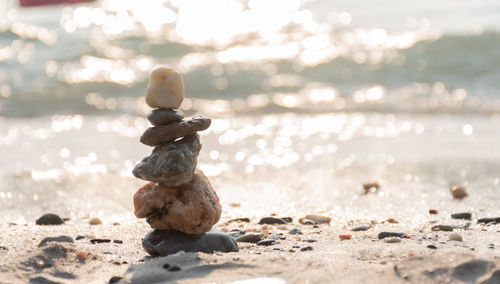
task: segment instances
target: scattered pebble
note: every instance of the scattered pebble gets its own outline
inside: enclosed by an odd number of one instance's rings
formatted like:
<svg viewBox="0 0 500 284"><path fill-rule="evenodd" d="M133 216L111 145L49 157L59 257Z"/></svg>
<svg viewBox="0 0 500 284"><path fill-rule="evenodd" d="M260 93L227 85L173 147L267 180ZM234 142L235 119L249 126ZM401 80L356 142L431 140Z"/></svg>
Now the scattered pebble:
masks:
<svg viewBox="0 0 500 284"><path fill-rule="evenodd" d="M432 249L436 249L438 248L434 245L428 245L427 248Z"/></svg>
<svg viewBox="0 0 500 284"><path fill-rule="evenodd" d="M79 259L80 258L81 260L85 260L87 258L88 254L87 252L79 250L76 250L75 253Z"/></svg>
<svg viewBox="0 0 500 284"><path fill-rule="evenodd" d="M318 215L314 214L308 214L310 215L306 215L304 219L307 219L315 222L318 224L328 224L331 222L331 218L327 216Z"/></svg>
<svg viewBox="0 0 500 284"><path fill-rule="evenodd" d="M302 241L310 243L318 242L317 241L316 239L307 239Z"/></svg>
<svg viewBox="0 0 500 284"><path fill-rule="evenodd" d="M434 215L438 214L438 210L432 209L430 209L429 212L429 214Z"/></svg>
<svg viewBox="0 0 500 284"><path fill-rule="evenodd" d="M98 225L102 224L102 221L98 218L92 218L89 222L90 225Z"/></svg>
<svg viewBox="0 0 500 284"><path fill-rule="evenodd" d="M484 223L486 224L494 222L496 223L500 223L500 217L494 217L490 218L482 218L478 219L478 223Z"/></svg>
<svg viewBox="0 0 500 284"><path fill-rule="evenodd" d="M171 266L167 263L163 265L162 268L165 269L169 269L170 267Z"/></svg>
<svg viewBox="0 0 500 284"><path fill-rule="evenodd" d="M264 234L260 233L250 233L248 234L242 235L236 238L236 242L257 243L264 237Z"/></svg>
<svg viewBox="0 0 500 284"><path fill-rule="evenodd" d="M35 266L40 269L42 269L46 267L46 265L45 261L41 260L36 260L35 262Z"/></svg>
<svg viewBox="0 0 500 284"><path fill-rule="evenodd" d="M49 242L63 242L74 243L74 241L72 237L64 235L60 235L62 236L54 237L47 237L42 240L38 245L38 247L42 247L43 246Z"/></svg>
<svg viewBox="0 0 500 284"><path fill-rule="evenodd" d="M100 243L109 243L112 241L109 239L92 239L89 241L93 244Z"/></svg>
<svg viewBox="0 0 500 284"><path fill-rule="evenodd" d="M173 266L167 269L169 270L167 271L172 272L176 272L181 270L182 269L178 266Z"/></svg>
<svg viewBox="0 0 500 284"><path fill-rule="evenodd" d="M351 231L366 231L371 227L366 225L365 225L362 225L358 226L351 228Z"/></svg>
<svg viewBox="0 0 500 284"><path fill-rule="evenodd" d="M232 219L228 221L228 223L233 222L245 222L249 223L250 221L250 219L248 218L235 218L237 219Z"/></svg>
<svg viewBox="0 0 500 284"><path fill-rule="evenodd" d="M397 243L401 242L401 238L397 237L387 237L389 238L384 238L384 242L387 243Z"/></svg>
<svg viewBox="0 0 500 284"><path fill-rule="evenodd" d="M300 249L302 251L312 251L313 249L313 247L309 246L307 246Z"/></svg>
<svg viewBox="0 0 500 284"><path fill-rule="evenodd" d="M57 215L50 213L46 213L48 214L45 214L38 219L36 220L36 224L39 225L59 225L64 223L64 220L60 217Z"/></svg>
<svg viewBox="0 0 500 284"><path fill-rule="evenodd" d="M383 239L389 237L399 237L399 238L405 235L405 233L399 232L382 232L378 234L378 239Z"/></svg>
<svg viewBox="0 0 500 284"><path fill-rule="evenodd" d="M364 194L374 193L378 192L380 188L380 184L377 182L373 182L371 183L367 183L363 184Z"/></svg>
<svg viewBox="0 0 500 284"><path fill-rule="evenodd" d="M3 250L8 250L8 248L3 246L0 246L0 251Z"/></svg>
<svg viewBox="0 0 500 284"><path fill-rule="evenodd" d="M269 225L278 224L286 224L288 223L284 220L280 218L272 217L263 217L259 222L259 224L271 224Z"/></svg>
<svg viewBox="0 0 500 284"><path fill-rule="evenodd" d="M494 244L489 244L487 247L491 249L494 249L495 245L494 247Z"/></svg>
<svg viewBox="0 0 500 284"><path fill-rule="evenodd" d="M76 240L80 240L85 238L86 237L82 235L78 235L75 239Z"/></svg>
<svg viewBox="0 0 500 284"><path fill-rule="evenodd" d="M343 234L339 235L339 238L342 240L349 240L353 237L351 235L347 234Z"/></svg>
<svg viewBox="0 0 500 284"><path fill-rule="evenodd" d="M113 240L113 243L122 244L123 244L123 241L121 240Z"/></svg>
<svg viewBox="0 0 500 284"><path fill-rule="evenodd" d="M390 219L385 220L385 222L390 223L396 223L394 224L400 223L398 221L393 218L388 218Z"/></svg>
<svg viewBox="0 0 500 284"><path fill-rule="evenodd" d="M432 231L453 231L453 227L449 225L436 225L431 228Z"/></svg>
<svg viewBox="0 0 500 284"><path fill-rule="evenodd" d="M450 191L454 199L462 200L463 199L468 196L468 195L465 188L463 187L456 186L452 186L450 189Z"/></svg>
<svg viewBox="0 0 500 284"><path fill-rule="evenodd" d="M115 283L123 279L123 277L117 276L113 276L113 278L112 276L108 282L109 283Z"/></svg>
<svg viewBox="0 0 500 284"><path fill-rule="evenodd" d="M289 223L291 223L293 220L293 218L289 217L281 217L280 219L284 220Z"/></svg>
<svg viewBox="0 0 500 284"><path fill-rule="evenodd" d="M462 219L471 220L472 216L471 213L465 212L461 212L463 213L457 213L451 214L451 218L456 219Z"/></svg>
<svg viewBox="0 0 500 284"><path fill-rule="evenodd" d="M306 225L313 225L317 224L316 222L308 219L301 219L299 220L301 224Z"/></svg>
<svg viewBox="0 0 500 284"><path fill-rule="evenodd" d="M457 241L462 242L463 240L462 236L459 234L455 232L454 232L450 234L448 238L451 241Z"/></svg>
<svg viewBox="0 0 500 284"><path fill-rule="evenodd" d="M265 239L260 241L259 242L258 240L257 245L266 246L272 245L277 241L273 239Z"/></svg>

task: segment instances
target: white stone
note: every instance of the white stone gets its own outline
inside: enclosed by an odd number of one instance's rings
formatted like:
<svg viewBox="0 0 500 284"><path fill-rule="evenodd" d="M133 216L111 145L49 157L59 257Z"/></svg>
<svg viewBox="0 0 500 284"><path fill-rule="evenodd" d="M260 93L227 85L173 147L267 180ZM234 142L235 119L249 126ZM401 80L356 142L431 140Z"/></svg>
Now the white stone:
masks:
<svg viewBox="0 0 500 284"><path fill-rule="evenodd" d="M171 68L163 67L158 67L151 72L149 84L146 91L146 95L145 99L148 106L154 108L175 109L179 108L184 98L184 84L181 75Z"/></svg>
<svg viewBox="0 0 500 284"><path fill-rule="evenodd" d="M397 237L387 237L389 238L385 238L384 241L386 243L397 243L401 242L401 238Z"/></svg>
<svg viewBox="0 0 500 284"><path fill-rule="evenodd" d="M463 240L462 236L459 234L455 232L454 232L450 234L448 238L451 241L457 241L462 242Z"/></svg>

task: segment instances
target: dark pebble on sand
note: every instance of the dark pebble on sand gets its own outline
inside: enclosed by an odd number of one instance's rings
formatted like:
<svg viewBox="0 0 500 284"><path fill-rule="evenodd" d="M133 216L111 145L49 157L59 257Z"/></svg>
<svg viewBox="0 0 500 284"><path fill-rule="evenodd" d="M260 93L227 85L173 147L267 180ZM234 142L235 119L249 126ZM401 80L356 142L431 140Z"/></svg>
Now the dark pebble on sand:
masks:
<svg viewBox="0 0 500 284"><path fill-rule="evenodd" d="M174 272L179 271L182 269L178 266L173 266L169 268L168 269L169 272Z"/></svg>
<svg viewBox="0 0 500 284"><path fill-rule="evenodd" d="M109 239L92 239L89 241L93 244L100 243L109 243L112 241Z"/></svg>
<svg viewBox="0 0 500 284"><path fill-rule="evenodd" d="M78 240L84 239L86 237L82 235L78 235L75 239Z"/></svg>
<svg viewBox="0 0 500 284"><path fill-rule="evenodd" d="M401 237L405 235L405 233L399 232L380 232L378 235L378 239L383 239L389 237Z"/></svg>
<svg viewBox="0 0 500 284"><path fill-rule="evenodd" d="M279 218L281 219L287 222L287 223L291 223L293 220L293 218L289 217L283 217Z"/></svg>
<svg viewBox="0 0 500 284"><path fill-rule="evenodd" d="M263 217L259 222L259 224L267 224L271 225L276 224L286 224L288 223L284 220L280 218L272 217Z"/></svg>
<svg viewBox="0 0 500 284"><path fill-rule="evenodd" d="M38 247L41 247L49 242L63 242L74 243L74 241L72 237L64 235L60 235L62 236L52 237L47 237L42 240L39 244Z"/></svg>
<svg viewBox="0 0 500 284"><path fill-rule="evenodd" d="M307 246L300 249L302 251L311 251L314 249L310 246Z"/></svg>
<svg viewBox="0 0 500 284"><path fill-rule="evenodd" d="M494 249L494 244L490 244L489 243L488 248L493 249Z"/></svg>
<svg viewBox="0 0 500 284"><path fill-rule="evenodd" d="M353 231L367 231L370 227L366 225L361 225L359 226L354 227L350 230Z"/></svg>
<svg viewBox="0 0 500 284"><path fill-rule="evenodd" d="M171 266L167 263L163 265L162 268L165 269L169 269L170 267Z"/></svg>
<svg viewBox="0 0 500 284"><path fill-rule="evenodd" d="M238 252L238 246L235 240L227 234L216 231L210 231L201 235L190 235L175 231L156 230L152 230L145 235L142 242L143 249L152 256L164 256L176 253L180 251L191 252L196 252L213 253L214 251L227 252Z"/></svg>
<svg viewBox="0 0 500 284"><path fill-rule="evenodd" d="M46 213L48 214L45 214L38 219L36 220L36 224L39 225L59 225L64 223L64 220L60 217L57 215L50 213Z"/></svg>
<svg viewBox="0 0 500 284"><path fill-rule="evenodd" d="M242 235L236 238L236 242L257 243L264 237L264 234L260 233L250 233L248 234Z"/></svg>
<svg viewBox="0 0 500 284"><path fill-rule="evenodd" d="M435 249L434 250L438 248L434 245L428 245L427 248L431 249Z"/></svg>
<svg viewBox="0 0 500 284"><path fill-rule="evenodd" d="M0 246L0 251L3 250L8 250L8 248L4 246Z"/></svg>
<svg viewBox="0 0 500 284"><path fill-rule="evenodd" d="M315 239L307 239L303 241L305 242L312 243L313 243L318 241Z"/></svg>
<svg viewBox="0 0 500 284"><path fill-rule="evenodd" d="M293 245L292 248L299 248L301 247L297 245Z"/></svg>
<svg viewBox="0 0 500 284"><path fill-rule="evenodd" d="M453 227L449 225L436 225L431 228L432 231L453 231Z"/></svg>
<svg viewBox="0 0 500 284"><path fill-rule="evenodd" d="M461 212L463 213L457 213L451 214L451 218L456 219L463 219L470 220L472 217L471 213L465 212Z"/></svg>
<svg viewBox="0 0 500 284"><path fill-rule="evenodd" d="M121 240L113 240L113 243L122 244L123 244L123 241Z"/></svg>
<svg viewBox="0 0 500 284"><path fill-rule="evenodd" d="M273 239L264 239L266 240L262 240L258 242L257 241L257 245L266 246L272 245L277 241Z"/></svg>
<svg viewBox="0 0 500 284"><path fill-rule="evenodd" d="M297 234L302 235L302 233L299 229L295 228L294 228L290 230L289 233L290 234L294 235Z"/></svg>
<svg viewBox="0 0 500 284"><path fill-rule="evenodd" d="M494 222L496 223L500 223L500 217L495 217L491 218L482 218L478 219L478 223L482 223L486 224Z"/></svg>
<svg viewBox="0 0 500 284"><path fill-rule="evenodd" d="M114 276L107 282L110 283L115 283L123 279L123 277L118 276Z"/></svg>

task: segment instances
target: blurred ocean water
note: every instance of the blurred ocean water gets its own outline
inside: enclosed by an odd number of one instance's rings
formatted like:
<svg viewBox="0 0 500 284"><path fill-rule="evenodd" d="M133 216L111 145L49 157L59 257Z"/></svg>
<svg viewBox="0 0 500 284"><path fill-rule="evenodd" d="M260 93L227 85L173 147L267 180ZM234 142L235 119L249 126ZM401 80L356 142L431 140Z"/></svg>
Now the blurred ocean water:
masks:
<svg viewBox="0 0 500 284"><path fill-rule="evenodd" d="M400 210L405 200L423 199L404 216L410 220L424 208L447 205L458 210L485 210L498 207L499 174L498 131L500 124L500 4L496 1L373 1L227 0L205 1L183 0L163 1L105 0L80 5L19 8L13 0L0 3L0 156L0 211L5 218L27 220L48 210L71 216L118 214L130 214L132 194L143 182L131 177L131 168L151 150L137 141L148 125L145 116L150 110L143 101L150 69L158 65L168 64L183 73L187 97L181 109L189 115L202 114L213 118L212 128L202 134L203 146L199 165L211 178L225 203L242 203L238 208L225 207L225 214L248 215L281 211L291 214L318 211L347 216L379 217L389 208ZM465 208L448 202L448 186L453 184L466 185L478 193ZM385 187L378 203L358 197L360 183L380 180ZM265 201L251 202L257 196Z"/></svg>

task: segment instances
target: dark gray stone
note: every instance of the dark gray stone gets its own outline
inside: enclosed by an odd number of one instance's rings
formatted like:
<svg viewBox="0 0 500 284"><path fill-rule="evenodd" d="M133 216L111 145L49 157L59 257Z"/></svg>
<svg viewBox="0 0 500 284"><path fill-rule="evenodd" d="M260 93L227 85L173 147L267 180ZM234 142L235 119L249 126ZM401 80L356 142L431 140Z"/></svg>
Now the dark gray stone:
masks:
<svg viewBox="0 0 500 284"><path fill-rule="evenodd" d="M39 225L59 225L64 223L63 219L57 215L56 214L48 213L46 214L45 214L38 219L36 220L36 224Z"/></svg>
<svg viewBox="0 0 500 284"><path fill-rule="evenodd" d="M401 237L405 235L405 233L399 232L380 232L378 235L378 239L383 239L389 237Z"/></svg>
<svg viewBox="0 0 500 284"><path fill-rule="evenodd" d="M142 245L146 252L152 256L165 256L176 253L180 251L191 252L197 252L212 253L216 251L225 252L238 252L239 248L235 240L227 234L213 230L201 235L190 235L175 231L153 230L146 234L142 242Z"/></svg>
<svg viewBox="0 0 500 284"><path fill-rule="evenodd" d="M287 221L284 220L280 218L272 217L265 217L260 220L259 224L272 224L270 225L277 224L287 224Z"/></svg>
<svg viewBox="0 0 500 284"><path fill-rule="evenodd" d="M461 213L457 213L451 214L451 218L456 219L462 219L471 220L472 216L471 213L465 212Z"/></svg>
<svg viewBox="0 0 500 284"><path fill-rule="evenodd" d="M146 145L151 146L159 146L164 144L175 140L182 137L194 135L199 131L207 130L211 123L211 121L209 118L201 117L197 117L189 120L171 123L167 125L151 127L146 130L140 138L140 142Z"/></svg>
<svg viewBox="0 0 500 284"><path fill-rule="evenodd" d="M184 115L182 112L173 110L171 109L154 109L147 117L147 119L155 126L160 126L169 124L173 122L177 122L181 121L184 117Z"/></svg>
<svg viewBox="0 0 500 284"><path fill-rule="evenodd" d="M272 245L277 241L273 239L265 239L260 241L259 242L258 240L257 245L266 246Z"/></svg>
<svg viewBox="0 0 500 284"><path fill-rule="evenodd" d="M371 227L366 225L365 225L362 225L358 226L351 228L351 231L366 231Z"/></svg>
<svg viewBox="0 0 500 284"><path fill-rule="evenodd" d="M236 242L240 242L255 243L259 242L263 237L265 235L261 233L252 233L248 234L242 235L236 238Z"/></svg>
<svg viewBox="0 0 500 284"><path fill-rule="evenodd" d="M297 234L302 235L302 233L299 229L295 228L294 228L290 230L289 233L290 234L294 235Z"/></svg>
<svg viewBox="0 0 500 284"><path fill-rule="evenodd" d="M61 235L57 237L47 237L42 240L39 244L38 247L42 247L43 246L49 242L63 242L74 243L74 241L72 237L65 235Z"/></svg>
<svg viewBox="0 0 500 284"><path fill-rule="evenodd" d="M145 158L132 170L135 177L146 180L161 183L168 186L177 186L188 183L192 180L197 163L197 157L201 148L199 136L196 134L191 136L187 136L180 140L171 142L159 147L154 148L150 156Z"/></svg>
<svg viewBox="0 0 500 284"><path fill-rule="evenodd" d="M492 218L482 218L478 219L478 223L486 223L484 224L491 223L500 223L500 217L494 217Z"/></svg>

